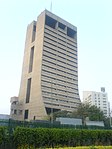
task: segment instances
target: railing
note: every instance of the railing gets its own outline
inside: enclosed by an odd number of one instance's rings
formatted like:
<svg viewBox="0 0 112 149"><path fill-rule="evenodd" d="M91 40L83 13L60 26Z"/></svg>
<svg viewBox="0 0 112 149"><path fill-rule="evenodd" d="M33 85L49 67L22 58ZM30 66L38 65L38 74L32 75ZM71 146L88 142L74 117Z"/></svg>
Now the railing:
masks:
<svg viewBox="0 0 112 149"><path fill-rule="evenodd" d="M52 124L51 122L46 120L47 121L43 120L38 120L27 122L29 121L18 121L10 119L8 120L0 120L0 126L6 126L11 130L15 129L17 126L24 127L29 127L34 128L38 127L45 128L68 128L83 129L111 129L111 127L95 126L89 126L85 125L87 126L79 125L70 125L60 124L59 122L55 121L54 120Z"/></svg>

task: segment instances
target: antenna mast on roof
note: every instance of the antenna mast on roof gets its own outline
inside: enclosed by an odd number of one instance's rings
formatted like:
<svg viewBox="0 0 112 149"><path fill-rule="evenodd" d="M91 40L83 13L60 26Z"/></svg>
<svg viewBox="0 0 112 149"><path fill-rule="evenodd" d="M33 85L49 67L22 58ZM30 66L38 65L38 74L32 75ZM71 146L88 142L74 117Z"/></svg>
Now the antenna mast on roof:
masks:
<svg viewBox="0 0 112 149"><path fill-rule="evenodd" d="M50 10L52 13L52 0L51 0Z"/></svg>

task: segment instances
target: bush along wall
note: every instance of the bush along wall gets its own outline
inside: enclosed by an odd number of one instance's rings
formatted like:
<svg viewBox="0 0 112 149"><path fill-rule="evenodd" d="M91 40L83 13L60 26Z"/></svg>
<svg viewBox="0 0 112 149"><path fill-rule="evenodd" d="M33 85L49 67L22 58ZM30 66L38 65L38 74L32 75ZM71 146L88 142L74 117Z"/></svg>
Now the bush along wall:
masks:
<svg viewBox="0 0 112 149"><path fill-rule="evenodd" d="M74 129L66 129L48 128L25 128L17 127L15 131L14 132L14 141L15 143L18 147L19 148L22 146L27 146L31 147L31 146L35 148L40 147L52 147L50 148L56 147L63 146L61 147L67 146L71 147L75 146L100 145L112 145L112 130L86 130L80 129L82 130Z"/></svg>

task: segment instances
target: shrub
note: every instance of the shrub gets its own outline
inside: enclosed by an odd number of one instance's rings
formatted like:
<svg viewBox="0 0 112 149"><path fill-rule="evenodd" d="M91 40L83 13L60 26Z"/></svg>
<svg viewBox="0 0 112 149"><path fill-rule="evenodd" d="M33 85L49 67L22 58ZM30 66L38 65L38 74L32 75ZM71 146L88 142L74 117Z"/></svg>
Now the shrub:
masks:
<svg viewBox="0 0 112 149"><path fill-rule="evenodd" d="M0 127L0 148L3 149L1 148L8 149L6 148L11 149L13 148L14 149L15 145L14 147L13 138L13 134L11 133L10 132L8 127Z"/></svg>
<svg viewBox="0 0 112 149"><path fill-rule="evenodd" d="M4 136L4 130L5 128L4 127L0 127L0 144L2 144Z"/></svg>
<svg viewBox="0 0 112 149"><path fill-rule="evenodd" d="M50 128L25 128L17 127L14 133L14 140L18 147L19 146L32 146L36 148L37 147L53 147L51 148L62 146L62 147L65 146L86 146L93 145L93 146L97 144L98 145L111 145L112 143L112 130L88 130L68 129ZM92 147L90 148L92 149Z"/></svg>

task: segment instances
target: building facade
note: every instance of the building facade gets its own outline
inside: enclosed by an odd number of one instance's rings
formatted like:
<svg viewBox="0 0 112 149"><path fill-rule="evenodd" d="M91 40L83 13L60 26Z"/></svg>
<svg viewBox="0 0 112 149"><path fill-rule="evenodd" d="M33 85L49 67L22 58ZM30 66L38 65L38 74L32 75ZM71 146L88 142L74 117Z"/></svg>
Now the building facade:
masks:
<svg viewBox="0 0 112 149"><path fill-rule="evenodd" d="M108 96L106 92L105 93L105 89L103 86L101 89L101 92L91 91L84 91L83 94L83 102L88 104L91 105L95 105L98 109L99 107L102 112L103 110L104 115L107 117L111 116L110 115L110 105L108 101Z"/></svg>
<svg viewBox="0 0 112 149"><path fill-rule="evenodd" d="M78 62L77 39L77 28L61 18L46 10L38 16L37 21L33 21L32 23L28 25L27 30L25 46L23 62L22 74L19 94L18 99L18 103L22 110L20 114L17 112L16 118L20 120L30 120L41 119L45 118L49 114L59 110L63 110L72 111L77 109L77 107L81 102L79 97L78 84ZM13 116L11 112L12 118Z"/></svg>

